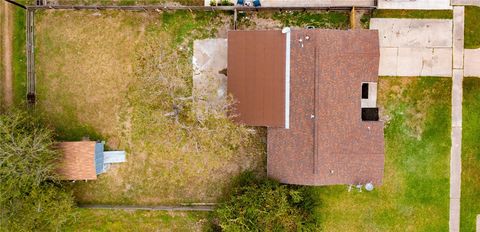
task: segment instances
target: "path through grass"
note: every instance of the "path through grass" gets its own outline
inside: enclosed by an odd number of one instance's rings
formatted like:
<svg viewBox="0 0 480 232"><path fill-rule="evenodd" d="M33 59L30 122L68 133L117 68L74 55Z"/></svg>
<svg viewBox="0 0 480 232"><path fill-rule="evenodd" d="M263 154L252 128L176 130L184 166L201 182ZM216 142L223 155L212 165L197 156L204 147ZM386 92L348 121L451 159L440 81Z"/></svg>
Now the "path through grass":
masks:
<svg viewBox="0 0 480 232"><path fill-rule="evenodd" d="M463 103L463 122L462 126L463 130L462 137L462 178L461 201L461 231L470 232L474 232L476 216L480 213L480 129L480 78L465 78L463 84L464 88Z"/></svg>
<svg viewBox="0 0 480 232"><path fill-rule="evenodd" d="M343 186L321 187L316 188L317 194L321 200L317 212L323 230L330 231L448 231L449 203L449 166L450 144L450 107L451 81L447 78L430 77L414 78L381 77L379 83L379 103L383 119L387 121L385 132L386 148L384 182L382 186L377 186L373 192L347 192L347 187Z"/></svg>

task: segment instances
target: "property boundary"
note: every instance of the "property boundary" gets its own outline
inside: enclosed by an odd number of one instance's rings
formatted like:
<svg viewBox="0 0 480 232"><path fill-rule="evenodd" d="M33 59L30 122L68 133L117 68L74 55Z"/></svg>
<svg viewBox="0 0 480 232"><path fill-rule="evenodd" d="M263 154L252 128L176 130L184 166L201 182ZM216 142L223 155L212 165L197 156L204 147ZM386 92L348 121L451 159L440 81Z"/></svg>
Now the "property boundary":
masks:
<svg viewBox="0 0 480 232"><path fill-rule="evenodd" d="M190 205L168 206L145 206L123 205L81 205L77 206L80 208L95 209L121 210L138 210L161 211L213 211L213 209L215 205L211 204L203 204L199 205Z"/></svg>
<svg viewBox="0 0 480 232"><path fill-rule="evenodd" d="M234 29L236 29L236 16L238 11L302 11L315 10L338 11L353 10L351 9L362 10L371 10L376 9L376 2L374 6L338 6L306 7L258 7L236 6L176 6L154 5L121 6L113 5L107 5L103 6L95 5L86 6L82 5L35 5L25 6L18 3L13 0L4 0L10 3L27 10L26 19L26 33L27 39L26 43L27 63L27 103L30 105L34 105L36 101L36 84L34 54L34 18L36 10L114 10L137 11L148 11L152 10L159 11L173 11L178 10L201 11L229 11L234 13Z"/></svg>

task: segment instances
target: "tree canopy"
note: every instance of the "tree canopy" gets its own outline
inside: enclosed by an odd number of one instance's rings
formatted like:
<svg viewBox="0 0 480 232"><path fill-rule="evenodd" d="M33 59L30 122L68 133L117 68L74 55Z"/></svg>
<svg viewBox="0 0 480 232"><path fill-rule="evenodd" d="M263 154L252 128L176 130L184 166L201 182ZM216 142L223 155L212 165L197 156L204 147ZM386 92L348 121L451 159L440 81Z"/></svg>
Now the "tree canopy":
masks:
<svg viewBox="0 0 480 232"><path fill-rule="evenodd" d="M46 128L28 113L16 110L6 113L0 114L0 209L0 230L39 231L47 231L58 230L66 220L73 205L72 194L61 185L55 173L56 166L59 155L54 148L53 132Z"/></svg>
<svg viewBox="0 0 480 232"><path fill-rule="evenodd" d="M315 219L312 214L315 203L311 190L307 187L290 186L281 184L274 180L256 177L252 172L245 172L238 177L234 182L234 186L229 196L214 210L214 223L224 231L308 231L313 230L316 223Z"/></svg>

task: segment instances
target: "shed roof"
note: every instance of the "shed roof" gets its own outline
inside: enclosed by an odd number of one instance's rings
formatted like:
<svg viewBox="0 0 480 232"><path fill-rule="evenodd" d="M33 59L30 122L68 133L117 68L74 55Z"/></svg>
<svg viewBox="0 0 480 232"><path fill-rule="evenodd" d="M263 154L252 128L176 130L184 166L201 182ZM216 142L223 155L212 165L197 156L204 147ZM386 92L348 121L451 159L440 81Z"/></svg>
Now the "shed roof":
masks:
<svg viewBox="0 0 480 232"><path fill-rule="evenodd" d="M58 144L58 148L63 154L58 171L62 179L69 180L95 180L97 177L95 161L95 156L96 142L92 141L83 141L79 142L62 142Z"/></svg>
<svg viewBox="0 0 480 232"><path fill-rule="evenodd" d="M235 102L232 114L237 122L255 126L284 127L285 123L285 51L286 41L284 36L281 31L272 30L268 31L228 31L228 84L227 88L229 94L233 95Z"/></svg>

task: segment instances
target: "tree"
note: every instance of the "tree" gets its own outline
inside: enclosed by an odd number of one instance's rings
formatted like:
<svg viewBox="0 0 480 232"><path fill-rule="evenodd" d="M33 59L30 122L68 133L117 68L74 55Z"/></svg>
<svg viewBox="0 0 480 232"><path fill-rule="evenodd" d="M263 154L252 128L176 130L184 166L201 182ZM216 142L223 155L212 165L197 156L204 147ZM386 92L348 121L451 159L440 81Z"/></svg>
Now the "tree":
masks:
<svg viewBox="0 0 480 232"><path fill-rule="evenodd" d="M221 202L214 212L214 220L213 224L225 231L306 231L313 230L316 223L315 219L312 214L315 203L312 196L312 191L307 187L290 186L281 184L274 180L256 177L252 172L245 172L238 177L234 182L233 190L225 200Z"/></svg>
<svg viewBox="0 0 480 232"><path fill-rule="evenodd" d="M11 231L17 230L22 231L46 231L59 230L62 224L66 221L73 206L72 194L64 188L55 173L56 162L59 155L54 148L53 131L41 126L39 122L27 113L17 110L6 113L0 115L0 229Z"/></svg>

